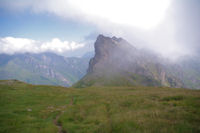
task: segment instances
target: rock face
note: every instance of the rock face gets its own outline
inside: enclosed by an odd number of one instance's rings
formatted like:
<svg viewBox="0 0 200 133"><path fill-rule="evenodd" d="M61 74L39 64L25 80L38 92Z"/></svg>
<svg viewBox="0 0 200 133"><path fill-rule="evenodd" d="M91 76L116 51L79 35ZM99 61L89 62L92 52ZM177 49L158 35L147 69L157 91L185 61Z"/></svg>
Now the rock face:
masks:
<svg viewBox="0 0 200 133"><path fill-rule="evenodd" d="M40 53L38 54L26 53L24 54L16 54L12 55L0 54L0 79L15 79L27 82L27 83L36 84L60 85L65 86L70 86L74 83L76 82L85 75L88 67L88 63L90 59L90 57L83 57L79 58L75 57L65 57L57 55L53 53Z"/></svg>
<svg viewBox="0 0 200 133"><path fill-rule="evenodd" d="M79 82L74 85L75 87L98 86L130 86L134 85L155 86L181 87L183 86L181 81L177 78L168 72L164 65L161 63L159 58L153 54L142 51L137 49L130 44L122 38L112 37L113 38L102 36L104 35L99 35L95 43L95 56L90 60L89 67L87 73Z"/></svg>

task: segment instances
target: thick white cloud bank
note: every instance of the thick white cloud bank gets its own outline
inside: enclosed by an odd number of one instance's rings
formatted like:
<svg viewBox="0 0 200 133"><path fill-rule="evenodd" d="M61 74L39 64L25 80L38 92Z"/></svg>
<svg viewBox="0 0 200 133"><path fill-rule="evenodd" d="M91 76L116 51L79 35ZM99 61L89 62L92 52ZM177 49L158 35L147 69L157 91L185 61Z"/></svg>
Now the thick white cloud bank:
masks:
<svg viewBox="0 0 200 133"><path fill-rule="evenodd" d="M72 19L79 22L88 23L96 26L98 33L104 34L110 36L114 35L120 37L127 39L130 43L135 45L136 47L147 48L159 53L164 56L172 58L177 58L181 56L192 54L199 53L200 49L200 32L199 28L200 20L199 14L200 10L200 0L15 0L14 2L11 0L0 0L0 7L13 10L14 11L30 11L33 13L39 14L42 13L53 14L62 18ZM59 48L53 48L58 50Z"/></svg>
<svg viewBox="0 0 200 133"><path fill-rule="evenodd" d="M90 22L101 25L106 21L117 24L121 24L126 25L137 27L144 29L149 29L156 26L164 17L166 11L170 4L170 0L41 0L17 0L13 1L5 0L1 0L0 4L7 8L14 10L20 10L29 9L35 13L44 13L42 12L52 13L61 17L65 17L75 19L79 19L82 21Z"/></svg>
<svg viewBox="0 0 200 133"><path fill-rule="evenodd" d="M4 37L6 38L0 38L0 53L10 54L19 53L27 53L25 52L34 53L49 52L53 52L58 54L62 54L67 52L69 51L73 51L80 48L84 47L85 44L81 43L71 42L65 41L61 41L61 40L57 38L53 38L51 41L47 42L42 42L30 39L24 38Z"/></svg>
<svg viewBox="0 0 200 133"><path fill-rule="evenodd" d="M92 17L96 17L104 19L108 21L116 24L120 24L137 27L144 29L149 29L156 26L163 18L166 10L170 4L170 0L69 0L70 5L76 9L78 9L84 13L88 16Z"/></svg>

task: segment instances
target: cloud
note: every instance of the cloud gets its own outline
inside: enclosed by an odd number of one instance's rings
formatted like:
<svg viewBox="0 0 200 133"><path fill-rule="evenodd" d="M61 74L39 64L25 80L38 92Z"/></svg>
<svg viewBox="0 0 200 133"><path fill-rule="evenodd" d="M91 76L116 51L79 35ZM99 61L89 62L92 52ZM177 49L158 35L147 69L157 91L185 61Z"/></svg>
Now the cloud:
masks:
<svg viewBox="0 0 200 133"><path fill-rule="evenodd" d="M144 48L152 50L166 57L176 59L183 56L199 54L200 52L200 15L199 16L200 8L200 0L172 0L170 7L166 11L165 17L163 19L157 26L152 29L148 30L142 30L138 28L126 26L127 25L120 25L106 24L100 28L102 32L109 33L113 35L124 37L126 39L134 45L140 48Z"/></svg>
<svg viewBox="0 0 200 133"><path fill-rule="evenodd" d="M187 55L192 55L199 54L200 48L200 37L199 39L200 33L200 14L199 16L200 8L200 1L198 0L174 0L171 4L170 8L167 11L165 19L154 29L148 32L147 36L143 37L151 44L149 44L153 49L157 49L157 51L168 57L174 58Z"/></svg>
<svg viewBox="0 0 200 133"><path fill-rule="evenodd" d="M192 50L192 52L200 52L200 14L199 16L200 10L200 1L198 0L177 0L173 2L173 9L172 7L173 16L171 16L171 18L172 20L173 18L176 31L175 37L178 43L182 44L185 47Z"/></svg>
<svg viewBox="0 0 200 133"><path fill-rule="evenodd" d="M65 54L66 52L70 52L76 50L85 46L85 44L83 43L70 42L66 41L62 41L57 38L55 38L48 42L42 42L30 39L24 38L4 37L6 38L0 38L0 44L1 50L0 48L0 53L12 54L17 53L24 53L28 52L33 53L50 52L53 52L59 54Z"/></svg>
<svg viewBox="0 0 200 133"><path fill-rule="evenodd" d="M120 24L138 27L142 28L147 29L151 28L157 25L163 18L166 10L170 4L170 0L150 0L152 1L146 0L90 0L35 0L15 0L15 2L6 0L1 0L0 4L5 8L8 8L14 10L30 10L35 13L41 13L45 12L48 13L52 13L58 16L70 18L75 19L79 19L83 21L90 22L98 25L102 25L102 21L107 21L111 23Z"/></svg>
<svg viewBox="0 0 200 133"><path fill-rule="evenodd" d="M92 24L96 26L97 30L94 35L88 36L90 39L94 37L94 41L95 39L96 33L100 33L111 36L113 35L125 38L131 43L137 47L150 49L167 57L174 58L181 56L195 53L199 53L200 49L200 32L199 28L200 20L199 14L200 10L200 0L131 0L41 0L15 0L15 2L7 0L0 0L0 7L16 11L23 11L28 10L34 13L48 13L56 15L62 17L62 18L73 19L80 22ZM48 44L45 45L47 48Z"/></svg>

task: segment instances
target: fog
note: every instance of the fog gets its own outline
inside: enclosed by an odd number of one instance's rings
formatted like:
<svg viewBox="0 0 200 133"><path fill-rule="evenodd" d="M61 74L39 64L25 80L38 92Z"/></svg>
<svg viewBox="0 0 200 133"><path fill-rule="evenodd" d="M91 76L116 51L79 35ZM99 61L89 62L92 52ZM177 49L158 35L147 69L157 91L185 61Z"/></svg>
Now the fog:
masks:
<svg viewBox="0 0 200 133"><path fill-rule="evenodd" d="M125 25L115 25L111 24L104 27L100 27L99 30L105 34L117 35L126 39L132 44L139 48L150 49L157 53L169 58L174 59L178 59L179 57L198 54L200 47L200 43L199 45L200 39L199 37L200 33L200 14L199 16L200 8L200 1L196 0L173 0L170 5L166 12L164 19L154 28L147 30L135 27L129 27Z"/></svg>
<svg viewBox="0 0 200 133"><path fill-rule="evenodd" d="M84 43L94 42L98 34L104 34L108 36L113 36L122 37L128 41L136 47L142 49L149 49L161 55L172 59L176 59L183 56L189 55L193 55L197 54L200 49L200 44L199 46L200 38L200 1L198 0L151 0L153 1L145 0L122 0L116 1L112 0L108 1L104 0L99 1L97 0L87 0L83 1L79 0L45 0L41 1L35 0L17 0L14 2L4 0L0 0L0 7L12 11L23 12L28 10L36 14L48 13L56 15L64 19L71 19L84 23L90 24L96 27L96 30L87 35Z"/></svg>

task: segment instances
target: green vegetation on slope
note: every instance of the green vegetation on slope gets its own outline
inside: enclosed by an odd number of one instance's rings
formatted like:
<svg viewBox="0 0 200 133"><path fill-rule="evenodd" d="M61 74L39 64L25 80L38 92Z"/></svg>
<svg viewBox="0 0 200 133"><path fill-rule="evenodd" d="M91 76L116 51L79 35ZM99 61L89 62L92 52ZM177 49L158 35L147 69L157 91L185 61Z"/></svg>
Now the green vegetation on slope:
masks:
<svg viewBox="0 0 200 133"><path fill-rule="evenodd" d="M9 81L0 81L0 132L5 133L47 133L55 133L59 130L54 121L59 115L58 122L67 133L127 133L131 132L141 133L139 132L153 133L157 132L162 133L200 133L200 91L196 90L190 90L173 88L157 87L95 87L80 89L67 88L55 86L32 85L23 83L18 81L11 80Z"/></svg>
<svg viewBox="0 0 200 133"><path fill-rule="evenodd" d="M18 80L33 84L53 85L70 86L74 83L78 81L86 72L87 67L88 69L88 64L90 57L83 57L79 58L75 57L65 57L61 56L51 53L44 53L36 54L27 53L23 54L16 54L12 55L0 54L0 80L11 79L18 79Z"/></svg>
<svg viewBox="0 0 200 133"><path fill-rule="evenodd" d="M141 86L139 85L143 84L143 86L161 86L161 84L157 81L152 78L147 77L136 74L125 72L127 73L113 74L99 76L96 74L88 74L85 76L83 78L73 85L74 88L82 88L94 86Z"/></svg>

